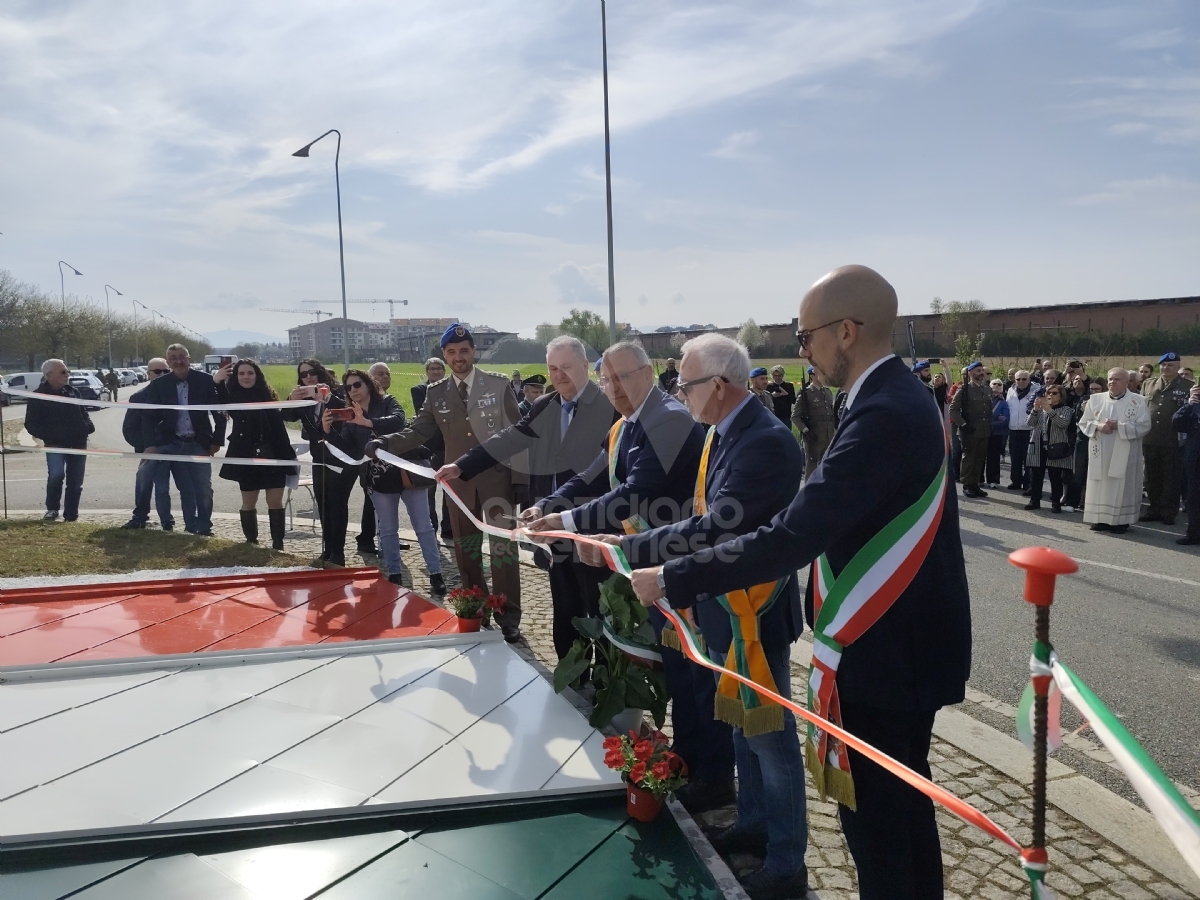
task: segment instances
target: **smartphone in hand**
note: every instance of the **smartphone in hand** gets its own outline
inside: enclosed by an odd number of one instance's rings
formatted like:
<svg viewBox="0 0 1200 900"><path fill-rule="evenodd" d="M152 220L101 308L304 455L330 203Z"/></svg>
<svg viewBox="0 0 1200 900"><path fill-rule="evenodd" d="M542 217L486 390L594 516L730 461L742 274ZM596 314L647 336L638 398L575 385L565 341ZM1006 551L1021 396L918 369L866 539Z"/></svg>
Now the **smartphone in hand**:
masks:
<svg viewBox="0 0 1200 900"><path fill-rule="evenodd" d="M355 410L352 408L334 408L327 410L332 420L347 422L352 421L355 417Z"/></svg>

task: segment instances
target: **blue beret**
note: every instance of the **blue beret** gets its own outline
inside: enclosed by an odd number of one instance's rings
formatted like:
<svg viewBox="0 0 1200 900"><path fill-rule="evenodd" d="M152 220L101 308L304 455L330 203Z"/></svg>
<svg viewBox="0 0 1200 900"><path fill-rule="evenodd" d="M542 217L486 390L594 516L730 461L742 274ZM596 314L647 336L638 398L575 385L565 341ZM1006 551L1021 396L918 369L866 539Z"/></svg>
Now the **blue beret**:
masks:
<svg viewBox="0 0 1200 900"><path fill-rule="evenodd" d="M967 371L972 371L983 366L980 361L975 361L967 366Z"/></svg>
<svg viewBox="0 0 1200 900"><path fill-rule="evenodd" d="M596 360L594 368L595 372L599 373L601 370L603 359L603 357L600 357Z"/></svg>
<svg viewBox="0 0 1200 900"><path fill-rule="evenodd" d="M810 365L807 369L807 374L811 375L814 371L814 368Z"/></svg>
<svg viewBox="0 0 1200 900"><path fill-rule="evenodd" d="M1176 352L1167 352L1158 359L1159 364L1166 362L1178 362L1182 360Z"/></svg>
<svg viewBox="0 0 1200 900"><path fill-rule="evenodd" d="M756 367L750 371L750 377L764 376L768 374L766 367Z"/></svg>
<svg viewBox="0 0 1200 900"><path fill-rule="evenodd" d="M926 359L915 362L911 369L913 373L930 369L930 364Z"/></svg>
<svg viewBox="0 0 1200 900"><path fill-rule="evenodd" d="M447 344L465 341L469 341L474 345L473 337L471 333L465 326L460 323L455 323L447 328L443 334L440 341L440 345L443 349Z"/></svg>

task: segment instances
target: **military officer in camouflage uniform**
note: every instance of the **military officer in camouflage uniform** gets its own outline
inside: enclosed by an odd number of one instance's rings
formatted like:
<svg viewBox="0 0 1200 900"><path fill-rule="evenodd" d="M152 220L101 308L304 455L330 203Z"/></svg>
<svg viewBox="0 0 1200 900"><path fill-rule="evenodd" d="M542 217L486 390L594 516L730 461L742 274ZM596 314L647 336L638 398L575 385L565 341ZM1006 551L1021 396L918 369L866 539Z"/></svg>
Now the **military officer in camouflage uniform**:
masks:
<svg viewBox="0 0 1200 900"><path fill-rule="evenodd" d="M1139 520L1145 522L1158 521L1168 525L1173 524L1179 509L1182 469L1182 453L1172 419L1176 411L1187 403L1193 383L1179 374L1181 359L1176 352L1167 352L1159 359L1159 375L1145 380L1141 387L1142 396L1146 399L1151 419L1151 430L1143 440L1144 468L1144 486L1149 499L1149 509Z"/></svg>
<svg viewBox="0 0 1200 900"><path fill-rule="evenodd" d="M507 377L479 370L474 364L475 346L472 334L464 325L451 325L441 337L442 351L451 376L428 386L423 407L404 430L368 444L366 453L371 456L380 446L396 456L419 447L440 431L444 439L446 459L457 459L486 439L521 420L517 401ZM513 527L513 482L528 484L528 475L498 464L467 482L450 478L447 483L478 519L502 528ZM519 641L520 603L519 561L516 543L489 537L493 592L507 595L507 607L496 616L507 642ZM488 589L482 570L482 535L453 502L449 509L457 564L464 586Z"/></svg>
<svg viewBox="0 0 1200 900"><path fill-rule="evenodd" d="M986 370L980 361L974 361L966 368L969 379L955 394L950 407L950 416L953 424L959 428L963 455L961 474L964 496L976 498L986 497L987 493L980 488L984 473L987 450L991 433L992 393L988 383Z"/></svg>
<svg viewBox="0 0 1200 900"><path fill-rule="evenodd" d="M809 478L820 462L834 435L836 428L834 395L831 390L821 384L819 373L811 365L807 371L809 381L799 391L791 416L791 422L802 435L805 452L805 481Z"/></svg>

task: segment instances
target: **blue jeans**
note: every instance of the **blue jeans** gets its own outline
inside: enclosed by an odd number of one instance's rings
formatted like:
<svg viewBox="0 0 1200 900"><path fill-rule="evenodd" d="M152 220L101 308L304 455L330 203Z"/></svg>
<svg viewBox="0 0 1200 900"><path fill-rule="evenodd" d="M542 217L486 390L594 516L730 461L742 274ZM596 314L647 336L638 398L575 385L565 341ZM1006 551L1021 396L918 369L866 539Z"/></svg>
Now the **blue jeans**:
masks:
<svg viewBox="0 0 1200 900"><path fill-rule="evenodd" d="M417 537L424 561L430 574L441 574L441 567L436 536L430 519L428 493L425 487L404 490L400 494L372 492L371 496L375 511L379 543L385 566L390 576L401 572L401 561L398 532L399 526L399 502L403 500L410 522Z"/></svg>
<svg viewBox="0 0 1200 900"><path fill-rule="evenodd" d="M63 518L69 522L77 519L84 478L86 457L82 456L57 453L46 453L48 475L46 494L46 511L58 513L61 500L65 501L62 505ZM65 499L63 495L64 477L66 482Z"/></svg>
<svg viewBox="0 0 1200 900"><path fill-rule="evenodd" d="M171 506L170 487L171 463L153 460L142 460L139 465L135 480L135 507L131 516L134 521L145 524L149 518L152 494L161 524L165 528L172 528L174 524Z"/></svg>
<svg viewBox="0 0 1200 900"><path fill-rule="evenodd" d="M211 485L212 467L208 463L171 462L170 467L180 491L180 503L186 532L207 535L211 534L212 524L213 494ZM208 456L208 447L202 447L194 441L177 441L157 448L158 453L167 456Z"/></svg>
<svg viewBox="0 0 1200 900"><path fill-rule="evenodd" d="M738 776L737 829L747 833L767 833L769 849L763 867L776 874L789 875L796 873L803 866L807 840L805 769L794 713L784 709L784 729L747 738L739 727L733 729L734 750ZM785 646L767 654L769 667L781 696L791 698L789 647Z"/></svg>

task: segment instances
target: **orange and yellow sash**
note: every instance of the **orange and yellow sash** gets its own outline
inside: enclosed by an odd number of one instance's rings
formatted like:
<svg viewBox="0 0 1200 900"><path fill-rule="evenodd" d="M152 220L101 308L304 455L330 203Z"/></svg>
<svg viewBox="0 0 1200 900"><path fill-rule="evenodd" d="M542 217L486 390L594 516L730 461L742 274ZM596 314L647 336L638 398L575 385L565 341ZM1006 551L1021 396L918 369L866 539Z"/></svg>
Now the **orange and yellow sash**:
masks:
<svg viewBox="0 0 1200 900"><path fill-rule="evenodd" d="M610 481L610 488L615 490L621 485L621 481L617 478L616 473L619 450L626 423L626 419L620 418L612 427L609 432L607 445L608 453L608 470ZM633 535L650 530L649 524L639 514L635 513L629 518L622 521L622 527L627 535Z"/></svg>

